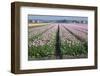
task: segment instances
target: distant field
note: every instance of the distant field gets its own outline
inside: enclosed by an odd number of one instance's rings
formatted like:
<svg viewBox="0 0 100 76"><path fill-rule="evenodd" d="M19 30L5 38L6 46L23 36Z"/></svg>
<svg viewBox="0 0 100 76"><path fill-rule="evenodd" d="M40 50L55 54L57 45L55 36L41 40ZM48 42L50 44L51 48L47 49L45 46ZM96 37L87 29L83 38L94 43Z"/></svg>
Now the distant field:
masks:
<svg viewBox="0 0 100 76"><path fill-rule="evenodd" d="M44 26L49 24L51 23L30 23L29 22L28 27L33 27Z"/></svg>

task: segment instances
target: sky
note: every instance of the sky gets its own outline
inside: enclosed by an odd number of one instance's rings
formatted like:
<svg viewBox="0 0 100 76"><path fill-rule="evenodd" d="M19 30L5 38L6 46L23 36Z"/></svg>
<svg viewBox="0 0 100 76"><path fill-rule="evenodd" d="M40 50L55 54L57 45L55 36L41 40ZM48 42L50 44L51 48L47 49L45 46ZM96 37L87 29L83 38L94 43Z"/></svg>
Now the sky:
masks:
<svg viewBox="0 0 100 76"><path fill-rule="evenodd" d="M28 15L28 19L31 20L65 20L63 19L70 20L84 20L88 21L88 17L84 17L72 16L59 16L47 15Z"/></svg>

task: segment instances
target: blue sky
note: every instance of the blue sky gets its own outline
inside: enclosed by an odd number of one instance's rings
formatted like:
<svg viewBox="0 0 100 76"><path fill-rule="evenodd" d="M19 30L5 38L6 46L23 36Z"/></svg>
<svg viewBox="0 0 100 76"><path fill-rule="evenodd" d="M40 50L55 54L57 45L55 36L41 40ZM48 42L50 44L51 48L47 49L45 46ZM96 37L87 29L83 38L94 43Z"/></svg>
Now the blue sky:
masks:
<svg viewBox="0 0 100 76"><path fill-rule="evenodd" d="M62 19L71 20L84 20L88 21L88 17L84 17L72 16L59 16L47 15L28 15L28 19L31 20L64 20Z"/></svg>

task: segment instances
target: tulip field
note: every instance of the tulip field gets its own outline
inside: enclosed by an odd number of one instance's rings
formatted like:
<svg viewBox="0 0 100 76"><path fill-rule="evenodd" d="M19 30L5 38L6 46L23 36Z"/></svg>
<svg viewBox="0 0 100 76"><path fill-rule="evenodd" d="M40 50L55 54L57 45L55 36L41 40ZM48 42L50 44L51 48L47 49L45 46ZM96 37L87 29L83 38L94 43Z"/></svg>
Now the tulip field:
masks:
<svg viewBox="0 0 100 76"><path fill-rule="evenodd" d="M46 23L48 24L43 24L40 26L36 26L36 27L34 26L28 27L28 60L43 60L60 59L72 59L83 58L87 58L88 56L88 28L87 24L83 24L71 23Z"/></svg>

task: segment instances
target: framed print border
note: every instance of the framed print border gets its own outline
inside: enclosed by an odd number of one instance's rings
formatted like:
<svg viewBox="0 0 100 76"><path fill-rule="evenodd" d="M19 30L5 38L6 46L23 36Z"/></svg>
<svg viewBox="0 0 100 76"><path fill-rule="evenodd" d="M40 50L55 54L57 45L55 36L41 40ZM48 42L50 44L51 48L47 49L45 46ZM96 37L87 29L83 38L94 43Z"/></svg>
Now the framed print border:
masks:
<svg viewBox="0 0 100 76"><path fill-rule="evenodd" d="M29 73L33 73L48 72L52 72L61 71L65 71L80 70L93 69L97 69L97 31L98 33L97 28L97 7L91 6L86 6L72 5L68 5L54 4L40 3L36 3L20 2L14 2L12 3L11 4L11 72L17 74ZM20 31L21 33L20 28L20 9L22 6L29 7L36 7L49 8L68 9L72 9L76 10L74 9L85 10L93 10L94 12L94 21L95 19L94 23L95 27L94 25L94 48L95 46L94 51L95 51L94 54L94 64L93 66L89 65L91 66L81 66L75 67L77 66L73 67L69 67L53 68L37 69L33 69L21 70L20 67Z"/></svg>

